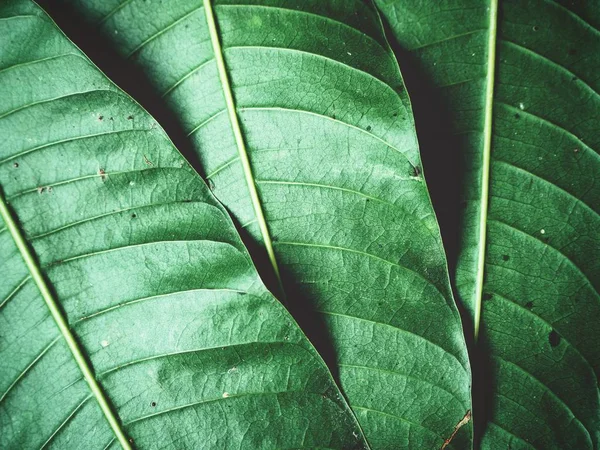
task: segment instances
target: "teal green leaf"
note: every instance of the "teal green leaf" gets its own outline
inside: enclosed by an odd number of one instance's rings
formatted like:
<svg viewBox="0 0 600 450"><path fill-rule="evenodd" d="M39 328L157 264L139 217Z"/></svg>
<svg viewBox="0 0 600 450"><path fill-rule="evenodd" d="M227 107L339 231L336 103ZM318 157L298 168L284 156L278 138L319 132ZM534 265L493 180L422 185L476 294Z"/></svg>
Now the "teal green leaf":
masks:
<svg viewBox="0 0 600 450"><path fill-rule="evenodd" d="M230 219L196 172L188 165L156 123L141 107L109 81L56 27L46 14L31 2L16 0L0 4L0 213L3 220L0 231L0 447L8 449L205 448L267 449L284 448L366 448L361 430L324 363L284 307L265 289Z"/></svg>
<svg viewBox="0 0 600 450"><path fill-rule="evenodd" d="M396 61L386 41L378 14L371 3L360 0L221 0L213 2L194 0L152 1L81 1L67 2L100 30L119 52L140 68L172 111L188 138L199 162L198 169L207 179L215 194L246 233L254 259L271 261L261 272L279 279L273 286L333 368L372 448L440 448L470 410L470 373L460 319L452 297L439 230L423 178L411 107ZM456 448L469 448L472 437L469 421L452 440Z"/></svg>
<svg viewBox="0 0 600 450"><path fill-rule="evenodd" d="M377 0L398 44L402 64L412 66L414 83L407 85L418 110L417 127L432 145L423 149L433 155L452 151L452 158L464 161L463 213L461 228L462 243L456 268L456 285L462 301L471 314L476 335L479 329L481 359L472 364L484 367L484 373L475 375L475 384L491 391L482 410L475 410L475 426L484 431L482 447L497 449L575 449L598 448L600 437L600 407L598 389L600 366L600 140L600 4L596 1L582 2L538 0L487 2L464 0L458 2ZM437 142L429 137L439 132ZM444 108L449 114L435 114ZM434 148L441 141L445 147Z"/></svg>

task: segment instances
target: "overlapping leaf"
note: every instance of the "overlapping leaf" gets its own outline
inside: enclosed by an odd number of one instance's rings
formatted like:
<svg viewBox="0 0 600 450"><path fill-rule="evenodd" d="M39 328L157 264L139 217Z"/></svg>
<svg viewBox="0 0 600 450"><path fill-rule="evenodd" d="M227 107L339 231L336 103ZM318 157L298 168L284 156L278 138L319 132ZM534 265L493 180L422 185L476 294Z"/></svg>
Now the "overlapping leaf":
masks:
<svg viewBox="0 0 600 450"><path fill-rule="evenodd" d="M99 1L69 2L111 40L122 55L140 66L183 126L200 161L199 170L206 176L213 190L250 237L272 260L272 272L279 272L288 307L301 318L306 331L326 327L318 349L326 350L325 342L333 346L332 367L339 371L340 383L373 448L439 448L470 408L470 375L460 321L451 296L439 231L423 179L410 104L394 57L387 44L377 13L370 3L356 0L291 2L280 0L203 2L191 0L155 1ZM462 428L453 442L460 449L470 444L470 424Z"/></svg>
<svg viewBox="0 0 600 450"><path fill-rule="evenodd" d="M414 103L420 105L417 126L432 145L424 150L433 154L452 152L455 159L464 160L462 244L456 275L457 288L480 333L485 360L474 362L487 368L478 383L492 390L484 408L474 420L485 429L483 448L550 448L573 449L598 448L600 435L600 410L598 387L600 368L600 184L600 93L600 8L598 3L542 0L487 2L465 0L458 2L377 0L399 44L401 63L414 69ZM447 117L435 122L430 118L444 116L439 110L446 109Z"/></svg>
<svg viewBox="0 0 600 450"><path fill-rule="evenodd" d="M0 229L0 448L56 448L99 449L135 446L141 448L363 448L361 430L324 364L287 312L264 287L229 217L149 115L104 77L31 1L13 0L0 4L0 210L5 223Z"/></svg>

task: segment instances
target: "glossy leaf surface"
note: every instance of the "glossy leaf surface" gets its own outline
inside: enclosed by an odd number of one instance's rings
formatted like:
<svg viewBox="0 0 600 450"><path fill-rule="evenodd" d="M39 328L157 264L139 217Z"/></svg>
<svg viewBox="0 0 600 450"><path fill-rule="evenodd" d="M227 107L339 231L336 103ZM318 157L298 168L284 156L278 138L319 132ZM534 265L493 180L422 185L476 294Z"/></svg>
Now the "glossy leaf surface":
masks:
<svg viewBox="0 0 600 450"><path fill-rule="evenodd" d="M414 103L418 105L417 128L430 144L423 149L435 156L450 151L453 158L463 160L462 240L455 280L461 298L480 331L482 360L472 363L487 368L474 383L490 390L484 409L474 416L476 425L486 429L481 447L496 449L558 448L563 449L598 448L600 433L598 378L600 370L600 261L600 93L600 6L597 1L583 2L540 0L488 2L464 0L458 2L377 0L398 44L401 65L412 64L415 93L407 83ZM486 108L491 114L486 122Z"/></svg>
<svg viewBox="0 0 600 450"><path fill-rule="evenodd" d="M373 448L439 448L470 408L470 374L459 318L452 299L439 231L423 179L411 109L394 56L388 46L375 10L368 2L350 0L340 1L170 1L167 8L159 1L102 1L69 2L111 40L122 55L140 66L177 117L200 160L199 170L208 178L213 191L261 250L274 262L264 272L279 271L288 306L313 338L315 329L324 328L316 348L333 347L330 362ZM470 445L470 423L454 439L458 449Z"/></svg>
<svg viewBox="0 0 600 450"><path fill-rule="evenodd" d="M362 434L353 415L337 389L326 366L284 307L265 289L227 213L149 115L107 79L57 28L42 10L29 1L17 0L0 4L0 175L3 225L0 229L0 448L75 448L79 449L136 448L364 448Z"/></svg>

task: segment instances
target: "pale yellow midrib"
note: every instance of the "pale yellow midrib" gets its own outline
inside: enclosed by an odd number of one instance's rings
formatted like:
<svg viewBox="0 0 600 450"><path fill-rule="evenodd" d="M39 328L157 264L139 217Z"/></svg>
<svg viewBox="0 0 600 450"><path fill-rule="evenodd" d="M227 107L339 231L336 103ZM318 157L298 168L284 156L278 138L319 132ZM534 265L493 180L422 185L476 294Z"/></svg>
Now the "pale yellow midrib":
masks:
<svg viewBox="0 0 600 450"><path fill-rule="evenodd" d="M20 253L50 312L69 348L76 362L116 437L124 450L131 450L131 446L122 429L118 418L112 410L107 399L95 378L92 368L90 367L65 318L58 303L54 297L42 274L40 269L21 232L11 213L2 193L0 193L0 214Z"/></svg>
<svg viewBox="0 0 600 450"><path fill-rule="evenodd" d="M282 302L285 302L285 294L276 257L274 251L271 237L256 186L249 157L243 135L240 125L234 98L230 84L219 37L216 20L212 6L211 0L203 0L203 4L216 63L225 98L227 110L231 124L243 169L255 215L260 229L264 244L267 253L278 283L280 292L278 296Z"/></svg>
<svg viewBox="0 0 600 450"><path fill-rule="evenodd" d="M488 46L487 75L484 133L484 142L482 160L480 210L479 217L478 250L475 297L474 330L475 341L478 339L481 319L484 276L487 233L487 222L489 198L489 185L492 132L494 87L496 52L498 0L491 0L490 4Z"/></svg>

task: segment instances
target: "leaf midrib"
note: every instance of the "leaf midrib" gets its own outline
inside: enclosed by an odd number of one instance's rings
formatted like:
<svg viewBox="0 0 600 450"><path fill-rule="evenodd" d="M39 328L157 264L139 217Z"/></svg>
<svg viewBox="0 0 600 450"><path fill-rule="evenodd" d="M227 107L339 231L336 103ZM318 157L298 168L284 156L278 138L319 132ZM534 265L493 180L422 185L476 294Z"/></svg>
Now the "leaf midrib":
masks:
<svg viewBox="0 0 600 450"><path fill-rule="evenodd" d="M203 0L203 3L211 41L219 75L220 80L225 98L226 106L238 150L255 215L257 220L267 254L278 283L279 292L281 301L285 303L285 295L278 265L274 251L272 241L256 186L247 150L238 117L234 98L222 50L211 0Z"/></svg>
<svg viewBox="0 0 600 450"><path fill-rule="evenodd" d="M491 0L490 5L488 44L487 75L487 80L485 100L484 142L482 159L481 190L479 224L479 242L477 264L477 275L475 297L474 332L475 341L478 339L481 317L483 290L485 259L486 254L487 220L489 197L489 189L490 165L493 111L494 81L495 72L496 52L498 0Z"/></svg>
<svg viewBox="0 0 600 450"><path fill-rule="evenodd" d="M120 444L126 450L132 450L129 442L120 424L119 418L112 410L105 395L99 385L95 377L92 369L69 327L67 319L62 312L60 306L51 291L34 256L30 250L20 229L10 211L7 203L2 193L0 193L0 214L19 251L55 322L67 344L93 395L96 399L104 415Z"/></svg>

